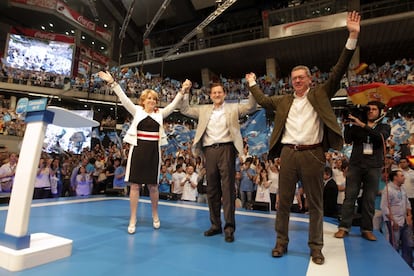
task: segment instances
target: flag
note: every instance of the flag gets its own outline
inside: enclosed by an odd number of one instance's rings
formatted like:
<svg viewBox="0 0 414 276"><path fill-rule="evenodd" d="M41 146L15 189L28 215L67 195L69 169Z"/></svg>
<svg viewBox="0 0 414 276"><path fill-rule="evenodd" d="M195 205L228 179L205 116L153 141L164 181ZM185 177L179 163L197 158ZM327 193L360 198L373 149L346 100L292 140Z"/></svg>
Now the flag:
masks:
<svg viewBox="0 0 414 276"><path fill-rule="evenodd" d="M247 138L247 143L249 147L249 152L251 155L260 156L263 154L268 152L269 148L268 144L269 136L269 128L266 121L266 114L265 109L261 109L249 117L245 123L241 125L241 133L244 138Z"/></svg>
<svg viewBox="0 0 414 276"><path fill-rule="evenodd" d="M270 129L266 122L266 113L264 109L262 109L248 117L248 119L241 126L241 132L243 137L247 138L247 142L249 146L249 153L252 155L261 156L262 154L267 153L269 149L268 144ZM182 125L175 125L172 130L166 132L168 139L168 145L164 146L164 150L165 154L174 154L180 149L186 149L188 142L190 142L194 139L195 133L194 129L190 130L190 129Z"/></svg>
<svg viewBox="0 0 414 276"><path fill-rule="evenodd" d="M361 63L353 69L354 73L357 75L363 72L368 66L366 63Z"/></svg>
<svg viewBox="0 0 414 276"><path fill-rule="evenodd" d="M389 107L393 107L405 103L414 103L414 85L387 85L383 83L370 83L370 84L348 87L347 92L353 103L354 104L366 104L370 101L379 101L383 103Z"/></svg>
<svg viewBox="0 0 414 276"><path fill-rule="evenodd" d="M397 118L393 120L392 120L390 124L391 128L391 132L392 138L396 145L396 150L399 150L400 145L404 143L409 139L410 135L410 134L406 120L403 118Z"/></svg>
<svg viewBox="0 0 414 276"><path fill-rule="evenodd" d="M193 139L195 135L195 130L191 130L188 128L182 125L174 125L173 129L171 131L167 131L166 133L168 138L168 145L165 145L165 154L174 154L180 149L187 149L187 145L186 147L187 142L191 142Z"/></svg>

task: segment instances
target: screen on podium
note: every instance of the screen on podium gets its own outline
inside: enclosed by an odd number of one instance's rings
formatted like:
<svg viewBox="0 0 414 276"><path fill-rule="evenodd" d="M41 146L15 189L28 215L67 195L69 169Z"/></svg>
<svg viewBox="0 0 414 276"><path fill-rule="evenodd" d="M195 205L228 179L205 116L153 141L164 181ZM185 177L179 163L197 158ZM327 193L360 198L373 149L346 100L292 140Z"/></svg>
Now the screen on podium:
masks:
<svg viewBox="0 0 414 276"><path fill-rule="evenodd" d="M49 153L61 153L65 151L77 154L81 153L85 147L91 147L92 127L72 128L65 128L50 124L49 124L46 131L44 143L43 150ZM89 110L70 110L81 116L93 120L93 111ZM74 126L76 126L76 122L74 122Z"/></svg>

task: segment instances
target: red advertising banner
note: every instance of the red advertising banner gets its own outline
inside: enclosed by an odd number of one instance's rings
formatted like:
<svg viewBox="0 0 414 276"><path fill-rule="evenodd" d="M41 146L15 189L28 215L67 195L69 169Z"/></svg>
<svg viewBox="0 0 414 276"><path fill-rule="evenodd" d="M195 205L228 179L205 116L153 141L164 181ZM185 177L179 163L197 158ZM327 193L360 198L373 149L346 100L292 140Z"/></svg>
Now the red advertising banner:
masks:
<svg viewBox="0 0 414 276"><path fill-rule="evenodd" d="M112 40L111 39L111 33L109 32L105 29L96 25L94 22L85 17L79 13L73 10L69 7L63 2L62 1L58 1L56 7L56 11L64 16L68 19L85 28L91 31L96 32L96 34L108 41Z"/></svg>
<svg viewBox="0 0 414 276"><path fill-rule="evenodd" d="M78 25L90 31L94 32L101 37L107 41L111 41L113 35L106 29L96 25L93 21L85 17L76 11L72 9L62 1L56 0L9 0L13 4L17 4L21 6L24 5L53 10Z"/></svg>
<svg viewBox="0 0 414 276"><path fill-rule="evenodd" d="M75 38L71 36L62 35L53 33L38 31L40 30L29 29L18 27L12 27L9 33L22 35L36 38L46 40L58 41L68 43L74 44L75 42Z"/></svg>
<svg viewBox="0 0 414 276"><path fill-rule="evenodd" d="M86 58L91 60L102 65L107 65L109 61L109 58L97 52L96 52L89 48L85 46L82 45L78 48L80 48L80 58Z"/></svg>
<svg viewBox="0 0 414 276"><path fill-rule="evenodd" d="M102 37L103 38L108 41L111 41L112 37L111 33L107 30L99 26L96 26L96 30L95 31L97 35Z"/></svg>
<svg viewBox="0 0 414 276"><path fill-rule="evenodd" d="M59 14L60 13L67 18L74 22L91 31L95 31L95 23L92 21L86 18L82 15L75 11L71 9L64 3L60 1L57 3L56 10Z"/></svg>

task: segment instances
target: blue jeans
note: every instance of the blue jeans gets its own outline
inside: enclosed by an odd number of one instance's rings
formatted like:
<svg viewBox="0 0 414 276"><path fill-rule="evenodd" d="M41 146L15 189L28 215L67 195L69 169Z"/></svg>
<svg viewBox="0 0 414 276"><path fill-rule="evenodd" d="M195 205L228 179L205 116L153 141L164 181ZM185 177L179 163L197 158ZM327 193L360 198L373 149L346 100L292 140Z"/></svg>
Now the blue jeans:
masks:
<svg viewBox="0 0 414 276"><path fill-rule="evenodd" d="M339 225L339 228L349 232L351 227L355 208L355 203L361 188L363 192L362 195L361 213L362 217L361 222L361 232L366 231L373 231L373 218L375 211L375 199L378 192L378 185L381 173L381 168L362 168L354 165L350 165L346 177L345 198L343 203L341 212L342 216L342 219Z"/></svg>
<svg viewBox="0 0 414 276"><path fill-rule="evenodd" d="M252 201L253 195L252 197L253 193L254 192L248 191L241 191L240 193L240 197L243 209L244 208L246 208L246 203L251 203Z"/></svg>
<svg viewBox="0 0 414 276"><path fill-rule="evenodd" d="M413 252L412 245L413 241L412 232L408 225L406 224L397 230L392 229L390 221L385 221L386 225L388 234L388 239L391 244L398 253L401 249L401 253L402 257L411 268L413 268Z"/></svg>

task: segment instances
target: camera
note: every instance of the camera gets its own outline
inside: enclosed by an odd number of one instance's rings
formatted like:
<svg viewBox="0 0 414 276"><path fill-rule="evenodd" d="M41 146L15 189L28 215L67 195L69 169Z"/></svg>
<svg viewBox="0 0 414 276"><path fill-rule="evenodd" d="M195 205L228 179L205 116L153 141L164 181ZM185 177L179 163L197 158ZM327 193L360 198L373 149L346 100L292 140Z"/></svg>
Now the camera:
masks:
<svg viewBox="0 0 414 276"><path fill-rule="evenodd" d="M362 122L366 123L368 121L367 114L369 110L369 107L367 106L355 105L348 105L350 106L346 106L342 114L342 117L344 122L348 122L352 121L348 118L349 114L357 118Z"/></svg>

